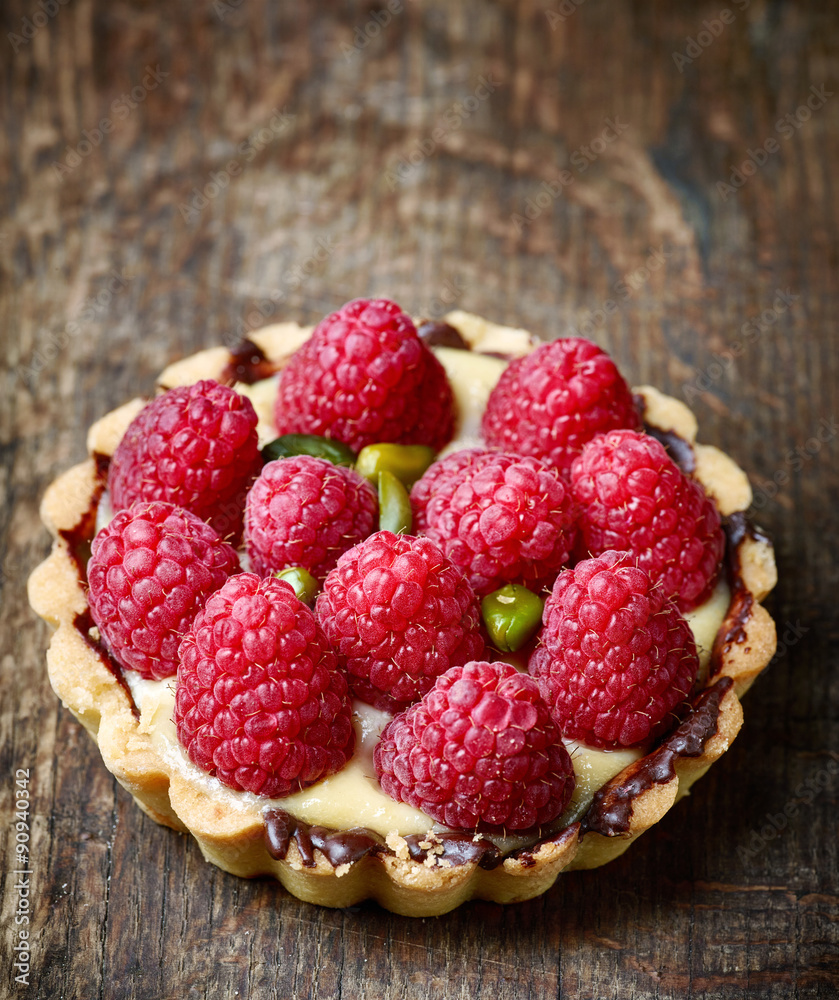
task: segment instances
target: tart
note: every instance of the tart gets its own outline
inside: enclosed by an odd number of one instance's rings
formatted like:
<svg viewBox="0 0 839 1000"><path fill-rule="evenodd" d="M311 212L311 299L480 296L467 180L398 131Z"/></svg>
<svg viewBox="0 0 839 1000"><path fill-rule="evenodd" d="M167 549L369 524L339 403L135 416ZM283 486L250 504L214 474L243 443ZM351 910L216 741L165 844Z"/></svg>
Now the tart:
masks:
<svg viewBox="0 0 839 1000"><path fill-rule="evenodd" d="M743 722L740 698L773 656L776 644L774 623L761 603L777 581L771 542L745 517L752 495L746 474L718 448L697 442L697 422L687 406L647 385L634 389L634 402L647 434L660 441L683 473L702 487L723 520L725 551L716 580L699 606L685 613L695 636L700 668L689 702L668 731L639 747L598 749L568 740L577 786L558 819L534 831L452 830L382 792L372 764L377 739L393 713L354 702L355 750L348 765L294 794L271 798L229 787L194 764L179 742L174 723L175 678L157 680L120 667L92 618L86 570L92 540L106 519L108 471L113 456L146 401L136 399L102 417L88 432L89 459L65 473L46 490L41 516L55 540L51 555L31 575L28 592L33 609L55 629L46 657L54 691L96 741L105 764L151 819L194 837L207 860L242 878L271 875L300 900L340 908L370 898L396 913L420 916L439 915L474 897L508 904L545 893L563 871L594 868L615 858L668 811L730 746ZM528 334L457 310L436 323L419 324L420 333L444 369L454 395L455 437L441 454L480 445L481 418L491 390L513 359L527 357L539 343ZM294 323L279 323L258 331L233 352L221 347L204 350L165 369L157 383L162 392L212 379L252 401L260 447L277 437L275 406L279 374L313 332Z"/></svg>

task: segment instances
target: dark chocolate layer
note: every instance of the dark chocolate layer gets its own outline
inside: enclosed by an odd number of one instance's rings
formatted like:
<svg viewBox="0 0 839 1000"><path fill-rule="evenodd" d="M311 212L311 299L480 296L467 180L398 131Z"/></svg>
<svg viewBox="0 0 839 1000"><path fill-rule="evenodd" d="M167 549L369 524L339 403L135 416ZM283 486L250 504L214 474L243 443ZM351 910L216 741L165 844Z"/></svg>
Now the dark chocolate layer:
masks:
<svg viewBox="0 0 839 1000"><path fill-rule="evenodd" d="M659 441L664 447L670 457L685 474L692 475L696 467L695 455L691 443L672 430L662 429L651 424L646 421L646 402L643 395L634 392L633 401L644 426L644 432Z"/></svg>
<svg viewBox="0 0 839 1000"><path fill-rule="evenodd" d="M243 338L237 346L230 351L230 358L219 377L218 381L224 384L231 385L236 382L251 385L258 381L268 378L276 372L281 366L269 360L261 348L249 339Z"/></svg>
<svg viewBox="0 0 839 1000"><path fill-rule="evenodd" d="M87 583L87 564L90 554L90 544L95 532L96 520L99 503L106 486L110 457L97 453L93 456L96 464L96 484L88 506L73 528L59 531L59 535L66 544L69 553L74 562L80 584L86 591ZM122 669L101 640L94 639L90 633L94 625L90 612L86 611L74 617L74 626L90 649L94 651L104 665L115 678L125 693L133 714L139 719L140 714L126 680Z"/></svg>
<svg viewBox="0 0 839 1000"><path fill-rule="evenodd" d="M663 430L645 423L644 428L645 433L659 441L664 447L670 457L675 463L686 475L690 475L695 471L696 465L695 454L692 446L689 442L673 431Z"/></svg>
<svg viewBox="0 0 839 1000"><path fill-rule="evenodd" d="M293 839L305 867L315 867L314 851L319 849L333 867L354 863L367 855L379 853L384 847L384 840L373 831L366 828L358 828L342 831L334 831L318 826L311 826L280 809L265 810L263 815L265 843L269 853L274 859L284 859Z"/></svg>
<svg viewBox="0 0 839 1000"><path fill-rule="evenodd" d="M595 795L592 804L583 820L582 828L583 834L591 831L610 837L626 834L630 828L634 799L656 784L665 784L675 777L675 763L681 757L697 757L701 755L707 742L716 734L721 701L734 682L730 677L723 677L697 697L688 716L674 732L654 751L636 762L601 788Z"/></svg>
<svg viewBox="0 0 839 1000"><path fill-rule="evenodd" d="M729 651L732 644L745 642L747 638L747 625L752 613L755 598L746 586L742 576L741 546L747 537L762 542L770 542L768 536L750 521L744 512L737 512L723 519L723 526L726 536L725 568L731 593L729 608L714 641L710 672L712 677L717 675L722 666L723 654Z"/></svg>
<svg viewBox="0 0 839 1000"><path fill-rule="evenodd" d="M576 839L580 833L581 825L578 821L553 834L542 838L533 847L520 849L514 852L511 856L515 858L523 868L531 868L537 864L536 855L543 845L553 843L562 846L572 839Z"/></svg>
<svg viewBox="0 0 839 1000"><path fill-rule="evenodd" d="M281 809L269 809L263 813L265 843L269 853L275 859L284 859L293 841L305 866L315 867L314 849L319 850L333 867L353 863L368 855L391 853L383 838L373 831L365 828L338 831L310 825ZM502 854L490 841L463 833L448 833L435 838L433 844L423 835L410 835L404 838L411 858L417 861L424 861L430 853L452 865L475 863L486 869L492 869L502 862Z"/></svg>
<svg viewBox="0 0 839 1000"><path fill-rule="evenodd" d="M421 322L418 328L419 335L429 347L440 346L464 350L471 350L468 344L457 329L449 324L441 321L426 320Z"/></svg>
<svg viewBox="0 0 839 1000"><path fill-rule="evenodd" d="M466 833L447 833L435 835L435 842L430 848L419 846L430 843L425 835L410 835L405 838L411 858L423 862L429 853L456 866L466 864L476 863L482 868L490 870L498 866L503 858L502 852L489 840Z"/></svg>
<svg viewBox="0 0 839 1000"><path fill-rule="evenodd" d="M130 688L125 678L122 667L115 659L102 641L94 639L90 634L90 630L95 626L89 611L83 613L75 616L73 624L88 646L99 658L102 663L114 677L126 695L133 715L139 720L140 712L137 706Z"/></svg>

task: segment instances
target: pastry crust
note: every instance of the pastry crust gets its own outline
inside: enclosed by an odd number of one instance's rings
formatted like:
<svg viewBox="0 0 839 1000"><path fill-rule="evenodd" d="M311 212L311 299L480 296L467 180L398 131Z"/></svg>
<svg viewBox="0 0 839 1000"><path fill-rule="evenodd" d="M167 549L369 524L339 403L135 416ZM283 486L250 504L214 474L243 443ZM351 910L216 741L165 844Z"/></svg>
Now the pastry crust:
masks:
<svg viewBox="0 0 839 1000"><path fill-rule="evenodd" d="M731 605L717 636L710 673L699 699L705 701L669 741L682 750L670 752L664 744L607 782L581 822L505 858L452 860L441 847L419 856L397 835L337 863L319 848L305 849L303 840L291 838L283 857L272 857L263 820L221 808L206 789L195 787L157 751L140 721L127 688L100 644L89 617L84 582L83 550L94 534L96 505L103 488L102 467L144 401L129 402L94 424L87 437L91 458L60 476L47 490L40 510L55 541L51 555L29 577L29 596L33 609L55 629L46 657L50 680L56 693L97 742L105 764L149 816L160 823L193 835L207 860L240 877L272 875L299 899L338 908L372 898L394 913L421 916L442 914L473 897L505 903L526 900L546 891L562 871L596 867L617 857L643 832L653 826L731 744L742 723L741 696L775 653L775 624L760 603L777 581L772 547L767 538L749 530L741 514L752 500L746 473L718 449L696 443L696 419L685 405L651 387L640 387L648 426L678 436L692 451L695 476L738 530L730 532ZM510 355L525 354L533 345L525 331L508 329L459 311L445 317L475 351L497 352L506 344ZM161 388L224 376L231 356L224 348L211 348L169 367L158 380ZM311 332L289 322L265 327L250 338L276 370ZM271 436L272 382L262 382L248 391L260 416L261 437Z"/></svg>

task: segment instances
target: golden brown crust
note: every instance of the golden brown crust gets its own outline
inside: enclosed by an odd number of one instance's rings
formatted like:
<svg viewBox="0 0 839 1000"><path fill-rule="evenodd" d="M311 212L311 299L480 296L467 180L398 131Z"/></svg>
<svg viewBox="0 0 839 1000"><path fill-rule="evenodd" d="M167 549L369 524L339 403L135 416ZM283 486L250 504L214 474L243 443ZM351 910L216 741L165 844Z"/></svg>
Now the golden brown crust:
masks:
<svg viewBox="0 0 839 1000"><path fill-rule="evenodd" d="M760 603L776 580L772 545L762 537L745 537L739 547L740 579L749 596L744 614L743 589L735 591L729 613L718 635L715 665L709 684L730 676L734 682L721 700L716 731L696 757L676 756L671 777L655 781L632 799L627 828L612 837L574 824L559 835L509 857L495 867L412 859L406 848L376 850L351 863L334 867L320 851L314 851L314 866L309 868L293 840L284 859L274 859L267 850L262 821L219 807L207 790L195 787L156 750L134 711L130 696L86 632L87 599L76 561L73 534L86 519L89 538L94 530L90 516L102 487L94 457L60 476L47 491L42 504L42 518L56 540L50 557L33 572L28 584L31 606L55 629L47 654L49 677L55 692L97 741L105 764L152 819L195 836L205 858L227 871L245 877L272 875L300 899L340 908L370 897L397 913L421 916L441 914L474 897L509 903L531 898L549 889L561 871L595 867L615 858L636 838L657 822L734 740L743 720L739 697L771 659L775 649L775 624ZM649 387L642 387L647 422L665 431L673 431L692 445L696 460L695 475L726 515L745 508L752 497L745 475L722 451L696 443L696 420L686 406ZM525 354L529 345L525 331L515 331L505 340L504 329L459 311L446 317L475 349L497 350L499 344L510 343L512 354ZM158 382L164 388L220 375L230 355L216 347L167 368ZM91 455L110 456L143 401L133 400L93 425L87 438ZM253 341L278 365L310 332L293 324L276 324L254 334ZM608 784L618 786L627 772L622 772Z"/></svg>

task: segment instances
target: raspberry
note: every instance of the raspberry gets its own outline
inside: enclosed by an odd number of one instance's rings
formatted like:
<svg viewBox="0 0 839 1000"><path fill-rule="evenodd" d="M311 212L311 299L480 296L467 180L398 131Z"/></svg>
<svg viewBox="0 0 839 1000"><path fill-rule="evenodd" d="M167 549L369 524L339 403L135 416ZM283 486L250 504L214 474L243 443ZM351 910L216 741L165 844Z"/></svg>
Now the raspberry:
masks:
<svg viewBox="0 0 839 1000"><path fill-rule="evenodd" d="M322 582L341 554L371 533L376 526L378 511L377 494L371 485L354 470L336 465L324 459L307 456L294 456L267 463L248 495L245 519L245 541L253 570L263 576L288 566L304 567Z"/></svg>
<svg viewBox="0 0 839 1000"><path fill-rule="evenodd" d="M246 492L261 466L256 433L257 417L250 400L210 379L192 385L173 388L150 402L130 424L111 461L108 485L114 510L124 508L138 500L160 500L172 502L209 521L222 537L238 539L241 534Z"/></svg>
<svg viewBox="0 0 839 1000"><path fill-rule="evenodd" d="M342 769L353 752L355 738L346 681L311 611L296 598L288 583L245 573L230 578L206 603L181 642L174 718L179 739L193 763L231 787L272 798L284 797Z"/></svg>
<svg viewBox="0 0 839 1000"><path fill-rule="evenodd" d="M330 642L347 671L350 688L356 696L378 708L396 712L420 698L446 669L483 655L486 648L480 630L481 617L475 594L462 574L429 539L379 531L340 557L336 567L327 577L316 604L316 614Z"/></svg>
<svg viewBox="0 0 839 1000"><path fill-rule="evenodd" d="M370 300L356 299L321 321L307 342L291 358L281 373L275 413L279 435L297 432L312 433L342 441L357 451L369 444L380 442L429 445L437 451L453 437L454 405L452 392L442 365L420 339L412 320L394 303L386 299Z"/></svg>
<svg viewBox="0 0 839 1000"><path fill-rule="evenodd" d="M674 723L678 707L685 705L697 673L699 662L691 629L677 607L643 570L637 567L632 554L609 551L597 558L585 560L560 574L544 607L541 645L531 656L528 667L536 679L564 736L601 748L633 746L665 733Z"/></svg>
<svg viewBox="0 0 839 1000"><path fill-rule="evenodd" d="M590 442L572 467L572 487L576 498L583 507L580 524L583 545L592 556L611 549L633 552L639 566L661 585L667 597L675 597L681 610L688 611L703 601L715 584L724 550L724 537L718 511L699 484L684 475L657 440L645 434L625 430L611 432Z"/></svg>
<svg viewBox="0 0 839 1000"><path fill-rule="evenodd" d="M164 501L150 502L139 502L119 512L95 537L87 570L91 614L106 644L120 663L148 678L159 679L175 674L178 664L177 653L179 641L206 598L224 584L230 574L240 571L237 553L206 523L189 512Z"/></svg>
<svg viewBox="0 0 839 1000"><path fill-rule="evenodd" d="M639 428L640 420L628 386L610 357L593 343L582 338L564 338L540 346L529 355L511 362L490 395L482 422L483 438L490 447L537 457L567 473L574 458L594 435L615 428Z"/></svg>
<svg viewBox="0 0 839 1000"><path fill-rule="evenodd" d="M523 583L533 590L552 583L561 566L568 561L574 541L576 509L569 490L558 471L535 458L467 448L435 463L414 486L411 495L416 531L431 538L466 575L478 595L483 596L507 582Z"/></svg>
<svg viewBox="0 0 839 1000"><path fill-rule="evenodd" d="M549 823L564 812L575 786L573 767L557 728L535 682L506 663L475 662L449 669L420 701L395 717L385 728L374 752L374 762L382 789L395 800L405 802L447 826L467 830L511 831L528 829Z"/></svg>

